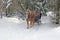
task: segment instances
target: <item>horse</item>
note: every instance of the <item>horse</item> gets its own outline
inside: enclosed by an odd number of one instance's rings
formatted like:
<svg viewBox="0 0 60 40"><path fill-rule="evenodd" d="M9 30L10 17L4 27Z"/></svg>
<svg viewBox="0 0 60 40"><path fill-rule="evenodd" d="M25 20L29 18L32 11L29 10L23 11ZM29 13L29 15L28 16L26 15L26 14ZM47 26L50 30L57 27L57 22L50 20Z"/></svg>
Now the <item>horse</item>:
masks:
<svg viewBox="0 0 60 40"><path fill-rule="evenodd" d="M34 26L35 18L36 14L35 11L33 11L30 13L25 14L27 15L27 20L26 18L27 24L27 28L32 27L33 24Z"/></svg>
<svg viewBox="0 0 60 40"><path fill-rule="evenodd" d="M38 19L41 19L41 15L39 13L37 16L35 11L30 12L32 13L29 12L25 15L27 15L27 20L26 18L27 24L27 28L32 27L34 24L36 21L38 24L42 21Z"/></svg>

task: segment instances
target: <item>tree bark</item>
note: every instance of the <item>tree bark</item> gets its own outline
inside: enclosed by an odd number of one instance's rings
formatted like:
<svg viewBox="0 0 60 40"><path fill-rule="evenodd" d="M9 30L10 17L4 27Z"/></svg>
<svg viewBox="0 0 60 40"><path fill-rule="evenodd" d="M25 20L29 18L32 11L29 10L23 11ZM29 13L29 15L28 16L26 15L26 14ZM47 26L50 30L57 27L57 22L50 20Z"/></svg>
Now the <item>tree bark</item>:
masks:
<svg viewBox="0 0 60 40"><path fill-rule="evenodd" d="M57 7L58 5L57 9L56 18L56 24L59 24L59 0L57 2Z"/></svg>

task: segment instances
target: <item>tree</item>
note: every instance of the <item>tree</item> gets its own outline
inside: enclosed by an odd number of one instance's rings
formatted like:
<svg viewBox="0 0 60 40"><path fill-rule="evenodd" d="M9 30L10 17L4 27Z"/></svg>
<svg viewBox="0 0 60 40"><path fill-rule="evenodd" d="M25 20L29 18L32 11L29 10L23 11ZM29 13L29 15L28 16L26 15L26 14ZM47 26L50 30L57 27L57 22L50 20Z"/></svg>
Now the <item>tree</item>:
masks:
<svg viewBox="0 0 60 40"><path fill-rule="evenodd" d="M56 19L56 24L59 24L59 7L60 3L59 5L60 1L60 0L57 0L57 6L56 4L57 8Z"/></svg>
<svg viewBox="0 0 60 40"><path fill-rule="evenodd" d="M59 5L60 1L58 0L57 0L54 8L56 13L56 24L59 24L59 7L60 3Z"/></svg>
<svg viewBox="0 0 60 40"><path fill-rule="evenodd" d="M23 17L24 19L26 14L25 13L27 8L28 8L32 11L36 9L37 13L41 8L44 14L45 12L46 14L46 9L47 11L46 6L46 2L47 4L46 0L10 0L12 1L8 0L3 1L5 2L5 5L4 6L6 14L11 14L11 15L16 11L17 11L17 15L16 13L17 17L19 13L20 14L22 15L22 19ZM15 15L15 14L14 13L14 15Z"/></svg>
<svg viewBox="0 0 60 40"><path fill-rule="evenodd" d="M47 11L46 6L46 2L47 4L46 0L24 0L26 1L22 0L18 0L18 2L20 5L22 9L20 10L23 10L25 12L27 7L28 8L32 11L32 10L36 9L37 12L39 10L42 9L42 11L46 13L46 9ZM24 13L24 14L25 14L26 13Z"/></svg>
<svg viewBox="0 0 60 40"><path fill-rule="evenodd" d="M3 13L3 0L0 0L0 15L2 19Z"/></svg>

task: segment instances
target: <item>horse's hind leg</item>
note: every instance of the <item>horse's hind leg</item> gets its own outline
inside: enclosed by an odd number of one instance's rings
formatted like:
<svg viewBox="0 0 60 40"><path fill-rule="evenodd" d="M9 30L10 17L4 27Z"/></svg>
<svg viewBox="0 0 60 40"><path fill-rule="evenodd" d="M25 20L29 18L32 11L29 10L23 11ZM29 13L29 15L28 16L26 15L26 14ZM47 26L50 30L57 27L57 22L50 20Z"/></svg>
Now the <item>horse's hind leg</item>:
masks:
<svg viewBox="0 0 60 40"><path fill-rule="evenodd" d="M34 18L31 22L31 28L34 24Z"/></svg>
<svg viewBox="0 0 60 40"><path fill-rule="evenodd" d="M41 21L41 19L38 20L38 25L40 25Z"/></svg>

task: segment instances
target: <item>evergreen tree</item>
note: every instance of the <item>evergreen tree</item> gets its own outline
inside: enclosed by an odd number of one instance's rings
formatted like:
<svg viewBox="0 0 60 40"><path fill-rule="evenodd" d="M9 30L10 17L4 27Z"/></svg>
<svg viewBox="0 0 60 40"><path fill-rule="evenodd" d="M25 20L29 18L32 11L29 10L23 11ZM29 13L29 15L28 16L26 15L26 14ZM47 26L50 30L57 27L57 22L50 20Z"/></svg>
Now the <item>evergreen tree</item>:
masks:
<svg viewBox="0 0 60 40"><path fill-rule="evenodd" d="M24 18L25 18L26 13L25 15L26 9L27 8L28 8L32 11L36 9L37 12L41 9L42 9L43 13L46 13L47 9L46 8L46 4L47 4L46 0L14 0L10 1L8 4L7 2L9 1L6 1L7 4L5 5L6 10L7 10L7 14L11 13L10 14L12 15L16 9L17 13L18 11L20 15L21 13L23 19ZM6 8L6 7L10 2L12 2L11 6L10 4L8 8ZM39 13L37 13L37 14L38 14ZM16 13L16 15L17 15L17 14Z"/></svg>

